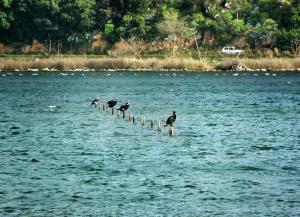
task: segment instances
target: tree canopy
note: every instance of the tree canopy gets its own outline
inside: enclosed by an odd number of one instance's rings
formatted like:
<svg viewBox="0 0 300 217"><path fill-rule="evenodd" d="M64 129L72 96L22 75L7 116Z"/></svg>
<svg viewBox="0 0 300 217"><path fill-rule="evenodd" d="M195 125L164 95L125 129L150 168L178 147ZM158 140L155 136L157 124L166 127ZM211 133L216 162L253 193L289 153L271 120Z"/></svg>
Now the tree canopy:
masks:
<svg viewBox="0 0 300 217"><path fill-rule="evenodd" d="M167 36L177 36L187 29L194 29L202 36L208 32L214 35L214 43L210 46L223 46L230 43L240 37L245 37L251 47L275 46L284 49L290 49L300 38L300 4L298 0L0 0L0 42L9 44L16 43L29 43L35 40L45 43L60 44L66 49L75 48L91 40L92 35L96 32L101 32L111 44L121 39L134 38L149 41L159 38L163 39ZM201 45L206 45L204 40Z"/></svg>

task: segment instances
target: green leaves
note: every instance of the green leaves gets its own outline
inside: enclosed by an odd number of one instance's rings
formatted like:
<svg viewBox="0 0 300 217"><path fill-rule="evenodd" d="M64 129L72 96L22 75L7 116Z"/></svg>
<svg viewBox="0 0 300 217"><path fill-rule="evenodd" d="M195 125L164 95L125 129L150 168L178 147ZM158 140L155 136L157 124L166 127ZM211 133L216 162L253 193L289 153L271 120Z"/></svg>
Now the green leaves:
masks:
<svg viewBox="0 0 300 217"><path fill-rule="evenodd" d="M182 34L185 30L186 26L186 24L184 20L180 19L178 13L175 11L171 10L169 11L165 11L163 17L164 15L163 21L157 24L157 28L159 31L161 33L166 36L171 35L178 35Z"/></svg>
<svg viewBox="0 0 300 217"><path fill-rule="evenodd" d="M11 5L12 0L0 0L0 7L7 8L9 8Z"/></svg>
<svg viewBox="0 0 300 217"><path fill-rule="evenodd" d="M30 43L35 39L41 42L51 40L61 44L66 49L70 48L70 41L84 41L85 36L94 32L102 32L108 41L114 43L122 38L137 38L141 40L151 40L171 36L183 36L192 29L198 33L200 38L204 38L204 34L209 34L214 40L212 46L220 46L230 43L239 37L246 37L252 46L258 41L271 36L276 38L283 43L282 47L289 47L288 37L297 36L300 25L300 5L298 0L181 0L164 0L160 1L154 0L0 0L0 42L17 42ZM74 38L74 40L67 39Z"/></svg>
<svg viewBox="0 0 300 217"><path fill-rule="evenodd" d="M245 29L246 29L244 21L241 19L236 19L232 21L232 28L234 33L236 34L240 34L244 33Z"/></svg>
<svg viewBox="0 0 300 217"><path fill-rule="evenodd" d="M201 27L199 28L203 27L203 26L205 23L205 19L204 15L200 12L196 12L198 13L193 14L191 18L190 17L191 22L190 20L190 25L193 27Z"/></svg>
<svg viewBox="0 0 300 217"><path fill-rule="evenodd" d="M109 37L113 34L115 27L111 20L109 20L105 25L104 34L108 37Z"/></svg>
<svg viewBox="0 0 300 217"><path fill-rule="evenodd" d="M300 27L300 5L296 6L298 7L293 7L291 11L291 20L293 27L298 28Z"/></svg>
<svg viewBox="0 0 300 217"><path fill-rule="evenodd" d="M10 9L11 5L11 0L0 0L0 32L3 28L3 30L6 30L10 28L11 24L12 20L13 22L13 17Z"/></svg>

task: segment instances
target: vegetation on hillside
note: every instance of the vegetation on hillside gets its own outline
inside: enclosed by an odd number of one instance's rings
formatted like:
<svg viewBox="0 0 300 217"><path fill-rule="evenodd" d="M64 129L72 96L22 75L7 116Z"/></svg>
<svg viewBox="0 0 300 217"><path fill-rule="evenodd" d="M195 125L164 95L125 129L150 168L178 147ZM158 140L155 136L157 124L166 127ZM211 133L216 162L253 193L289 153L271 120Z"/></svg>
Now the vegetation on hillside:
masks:
<svg viewBox="0 0 300 217"><path fill-rule="evenodd" d="M261 50L265 48L271 50L276 57L276 51L286 51L297 57L300 52L300 5L299 0L0 0L0 53L32 53L42 51L49 54L54 53L87 53L120 55L120 50L127 55L131 53L135 54L152 53L157 54L167 49L174 55L182 47L183 53L192 51L185 51L184 49L196 48L196 41L200 51L196 56L204 50L217 49L226 45L234 45L241 48Z"/></svg>

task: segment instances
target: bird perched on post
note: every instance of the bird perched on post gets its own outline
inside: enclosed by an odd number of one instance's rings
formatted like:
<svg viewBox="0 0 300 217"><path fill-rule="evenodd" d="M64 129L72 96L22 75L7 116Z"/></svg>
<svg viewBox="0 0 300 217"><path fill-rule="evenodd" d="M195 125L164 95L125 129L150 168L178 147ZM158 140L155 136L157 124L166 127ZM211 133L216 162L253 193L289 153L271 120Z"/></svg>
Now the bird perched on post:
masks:
<svg viewBox="0 0 300 217"><path fill-rule="evenodd" d="M173 127L173 124L176 120L176 113L177 112L173 111L173 115L172 115L167 119L165 127L166 126L170 125L168 126Z"/></svg>
<svg viewBox="0 0 300 217"><path fill-rule="evenodd" d="M126 111L129 107L129 103L128 102L126 103L122 105L121 105L119 109L116 109L122 112Z"/></svg>
<svg viewBox="0 0 300 217"><path fill-rule="evenodd" d="M98 104L99 100L99 98L97 95L96 99L93 100L90 106L94 106L96 108Z"/></svg>
<svg viewBox="0 0 300 217"><path fill-rule="evenodd" d="M110 100L112 101L108 101L107 104L107 108L113 108L117 103L117 101L115 100Z"/></svg>

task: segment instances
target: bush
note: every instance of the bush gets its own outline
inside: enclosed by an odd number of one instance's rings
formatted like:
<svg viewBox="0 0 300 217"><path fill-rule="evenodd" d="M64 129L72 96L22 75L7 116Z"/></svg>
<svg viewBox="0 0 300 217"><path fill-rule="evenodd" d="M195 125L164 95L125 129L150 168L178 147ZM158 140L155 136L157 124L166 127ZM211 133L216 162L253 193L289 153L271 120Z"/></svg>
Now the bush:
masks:
<svg viewBox="0 0 300 217"><path fill-rule="evenodd" d="M218 70L222 70L223 71L228 70L232 70L236 65L237 67L238 62L235 60L226 60L222 62L218 64L217 64L215 68Z"/></svg>
<svg viewBox="0 0 300 217"><path fill-rule="evenodd" d="M271 58L273 58L274 55L272 50L270 49L265 49L263 52L264 57Z"/></svg>
<svg viewBox="0 0 300 217"><path fill-rule="evenodd" d="M282 56L287 57L293 57L295 56L290 53L292 52L285 50L287 51L283 51L282 54Z"/></svg>
<svg viewBox="0 0 300 217"><path fill-rule="evenodd" d="M44 53L48 51L48 50L44 44L39 42L36 40L35 39L31 45L27 45L23 47L22 48L22 53Z"/></svg>
<svg viewBox="0 0 300 217"><path fill-rule="evenodd" d="M122 40L118 42L113 46L112 50L108 51L108 53L110 56L117 57L136 57L141 55L144 50L146 50L146 46L143 42L132 39L127 40L121 39Z"/></svg>
<svg viewBox="0 0 300 217"><path fill-rule="evenodd" d="M274 47L276 48L273 48L273 52L275 57L280 57L280 53L278 48Z"/></svg>
<svg viewBox="0 0 300 217"><path fill-rule="evenodd" d="M104 38L101 33L98 33L93 36L92 44L92 48L91 52L94 54L98 54L99 55L103 54L107 54L107 50L109 46L109 44Z"/></svg>
<svg viewBox="0 0 300 217"><path fill-rule="evenodd" d="M14 50L13 49L1 43L0 44L0 53L10 53Z"/></svg>

